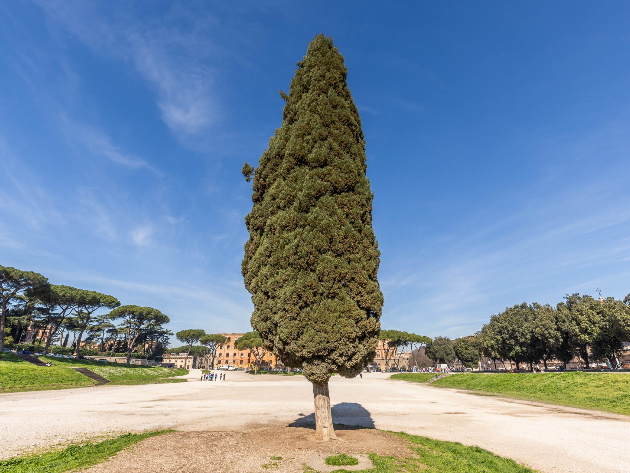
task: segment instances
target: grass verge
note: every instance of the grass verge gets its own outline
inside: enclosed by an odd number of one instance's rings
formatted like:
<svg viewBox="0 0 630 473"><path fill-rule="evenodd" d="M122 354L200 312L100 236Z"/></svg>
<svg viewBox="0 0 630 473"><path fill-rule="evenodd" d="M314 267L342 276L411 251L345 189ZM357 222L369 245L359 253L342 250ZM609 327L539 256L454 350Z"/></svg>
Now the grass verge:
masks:
<svg viewBox="0 0 630 473"><path fill-rule="evenodd" d="M96 443L88 443L80 445L72 445L60 451L22 457L18 457L0 461L0 473L61 473L66 472L100 463L124 449L147 438L170 432L173 430L163 430L138 434L125 434L115 438Z"/></svg>
<svg viewBox="0 0 630 473"><path fill-rule="evenodd" d="M475 392L502 395L580 408L600 410L630 416L630 373L600 373L564 372L562 373L474 373L456 374L439 379L432 383L432 386L439 387L470 390ZM426 379L416 378L417 374L397 374L391 378L424 383Z"/></svg>
<svg viewBox="0 0 630 473"><path fill-rule="evenodd" d="M23 360L12 353L5 352L0 354L0 392L12 392L36 390L58 389L93 386L94 382L90 379L80 374L73 370L61 366L41 367L36 366Z"/></svg>
<svg viewBox="0 0 630 473"><path fill-rule="evenodd" d="M384 456L373 454L369 455L374 467L367 469L360 470L361 473L504 473L537 473L536 471L521 465L512 460L498 456L486 450L476 447L468 447L459 443L435 440L425 437L393 432L410 446L410 455L405 457ZM327 457L325 464L344 465L351 464L342 462L329 464L328 460L339 457L348 458L354 458L344 454L334 457ZM334 473L352 473L348 470L342 468L334 470ZM304 473L318 473L318 471L306 466Z"/></svg>
<svg viewBox="0 0 630 473"><path fill-rule="evenodd" d="M173 379L173 377L187 374L189 370L135 365L117 364L84 359L75 359L52 357L40 357L41 360L52 362L52 366L46 367L36 366L23 360L11 352L2 352L0 356L0 393L72 388L93 386L95 382L75 371L70 367L84 367L109 380L111 384L135 385L169 383L187 381L180 379Z"/></svg>

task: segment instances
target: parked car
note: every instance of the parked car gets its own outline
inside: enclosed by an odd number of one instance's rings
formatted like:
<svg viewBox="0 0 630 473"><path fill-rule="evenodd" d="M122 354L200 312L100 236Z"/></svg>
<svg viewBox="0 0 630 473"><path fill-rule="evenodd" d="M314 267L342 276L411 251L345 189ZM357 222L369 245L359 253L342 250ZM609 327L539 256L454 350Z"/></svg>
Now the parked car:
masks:
<svg viewBox="0 0 630 473"><path fill-rule="evenodd" d="M109 362L109 360L105 359L99 359L95 361L104 362Z"/></svg>

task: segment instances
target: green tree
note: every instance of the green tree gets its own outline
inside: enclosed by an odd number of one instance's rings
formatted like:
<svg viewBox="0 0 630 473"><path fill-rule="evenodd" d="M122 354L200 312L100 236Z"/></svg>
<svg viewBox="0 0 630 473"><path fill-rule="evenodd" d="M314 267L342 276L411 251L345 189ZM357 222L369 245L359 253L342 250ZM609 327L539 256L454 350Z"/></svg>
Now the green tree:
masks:
<svg viewBox="0 0 630 473"><path fill-rule="evenodd" d="M477 336L472 335L472 336L463 337L456 339L453 343L453 348L456 356L465 367L472 368L478 367L478 365L481 358L481 346Z"/></svg>
<svg viewBox="0 0 630 473"><path fill-rule="evenodd" d="M192 347L199 342L202 337L207 333L202 329L188 329L177 332L175 335L177 339L183 343L187 344L189 346L187 354L188 357L191 352ZM193 353L193 362L192 366L195 367L194 359L196 355Z"/></svg>
<svg viewBox="0 0 630 473"><path fill-rule="evenodd" d="M28 289L32 290L48 284L48 279L38 273L28 271L24 271L11 267L0 266L0 353L4 348L4 341L6 325L6 316L11 303L16 300Z"/></svg>
<svg viewBox="0 0 630 473"><path fill-rule="evenodd" d="M607 359L610 366L615 367L620 365L619 360L624 348L624 342L630 341L630 294L622 301L611 298L595 302L595 310L599 312L600 326L597 335L593 338L591 347L593 356L597 359Z"/></svg>
<svg viewBox="0 0 630 473"><path fill-rule="evenodd" d="M253 208L245 220L250 237L246 244L242 270L246 287L251 294L254 307L251 322L265 344L287 367L301 367L305 376L313 385L317 439L334 439L328 384L330 376L335 372L347 377L355 377L373 359L377 343L383 299L377 279L379 252L372 226L372 194L366 174L365 142L359 115L346 82L347 68L331 39L319 34L311 43L293 78L284 108L282 125L271 139L255 170L244 167L245 176L253 179Z"/></svg>
<svg viewBox="0 0 630 473"><path fill-rule="evenodd" d="M440 336L433 339L426 347L426 355L431 359L437 363L446 363L453 362L456 357L453 345L453 341L449 338Z"/></svg>
<svg viewBox="0 0 630 473"><path fill-rule="evenodd" d="M262 362L267 352L263 341L258 332L254 331L245 334L236 341L235 347L240 350L248 350L254 359L255 375L260 368Z"/></svg>
<svg viewBox="0 0 630 473"><path fill-rule="evenodd" d="M121 320L120 327L125 330L127 341L127 355L126 364L131 363L132 352L141 336L150 331L157 329L170 321L169 317L158 310L150 307L142 307L135 305L125 305L113 309L106 317L111 320Z"/></svg>
<svg viewBox="0 0 630 473"><path fill-rule="evenodd" d="M34 296L37 300L37 309L38 317L42 322L44 326L48 328L48 332L44 346L43 353L47 355L51 343L53 339L58 332L68 316L76 309L81 298L82 290L73 287L62 285L50 285L44 287L44 290L35 291Z"/></svg>
<svg viewBox="0 0 630 473"><path fill-rule="evenodd" d="M75 326L78 333L74 356L79 359L80 354L81 344L83 335L86 330L91 330L91 327L95 326L95 314L98 310L106 308L112 309L120 305L120 301L113 296L89 290L81 290L77 299L76 310L73 317Z"/></svg>
<svg viewBox="0 0 630 473"><path fill-rule="evenodd" d="M538 363L541 359L544 365L544 369L547 370L547 362L554 358L562 341L561 334L558 328L557 320L558 318L556 309L547 304L541 305L537 303L532 303L533 319L530 326L529 350L530 354L529 358L531 363Z"/></svg>
<svg viewBox="0 0 630 473"><path fill-rule="evenodd" d="M564 339L562 345L565 350L573 352L579 355L584 362L584 368L590 369L589 347L598 336L602 325L601 316L602 315L597 306L600 302L587 295L582 296L578 293L574 294L565 296L564 301L558 304L559 318L559 329Z"/></svg>
<svg viewBox="0 0 630 473"><path fill-rule="evenodd" d="M220 334L204 334L200 339L200 343L206 347L207 349L205 356L208 358L208 365L210 369L214 369L214 363L216 355L217 348L226 342L227 338Z"/></svg>
<svg viewBox="0 0 630 473"><path fill-rule="evenodd" d="M412 343L411 339L415 337L408 333L397 330L381 330L378 335L378 339L383 343L383 357L385 360L385 369L389 368L389 364L392 360L397 369L399 362L399 357L394 356L398 354L400 349Z"/></svg>

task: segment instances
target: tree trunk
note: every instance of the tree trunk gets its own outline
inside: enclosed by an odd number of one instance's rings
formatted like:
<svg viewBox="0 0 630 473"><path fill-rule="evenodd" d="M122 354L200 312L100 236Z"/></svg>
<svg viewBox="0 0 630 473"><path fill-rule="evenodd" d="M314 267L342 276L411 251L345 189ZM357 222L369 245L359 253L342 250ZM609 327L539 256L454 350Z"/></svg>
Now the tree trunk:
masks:
<svg viewBox="0 0 630 473"><path fill-rule="evenodd" d="M80 333L79 331L78 339L76 340L76 344L74 356L78 359L80 356L80 345L82 340L82 336L85 330L86 329L81 329Z"/></svg>
<svg viewBox="0 0 630 473"><path fill-rule="evenodd" d="M327 380L326 382L321 384L313 383L313 387L316 427L316 439L326 441L335 440L337 439L333 425L329 393L328 382Z"/></svg>
<svg viewBox="0 0 630 473"><path fill-rule="evenodd" d="M590 369L590 365L589 361L588 350L587 345L583 345L580 349L580 353L585 365L585 369Z"/></svg>
<svg viewBox="0 0 630 473"><path fill-rule="evenodd" d="M0 351L4 351L4 343L6 319L6 315L7 299L3 300L0 315Z"/></svg>

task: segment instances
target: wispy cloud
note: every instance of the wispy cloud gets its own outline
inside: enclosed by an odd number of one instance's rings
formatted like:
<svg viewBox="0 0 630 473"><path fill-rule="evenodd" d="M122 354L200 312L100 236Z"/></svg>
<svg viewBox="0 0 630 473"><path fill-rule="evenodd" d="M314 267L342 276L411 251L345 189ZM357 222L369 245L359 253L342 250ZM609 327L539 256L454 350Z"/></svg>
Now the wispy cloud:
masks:
<svg viewBox="0 0 630 473"><path fill-rule="evenodd" d="M186 138L206 130L217 121L220 115L214 84L214 71L203 61L208 58L202 52L211 50L206 40L202 40L202 33L213 20L206 15L199 17L188 15L173 22L163 22L156 26L148 16L143 22L129 20L131 16L108 17L106 9L99 9L92 4L65 1L61 2L38 2L49 16L99 55L113 56L122 61L128 61L151 86L156 94L156 102L164 122L179 138Z"/></svg>
<svg viewBox="0 0 630 473"><path fill-rule="evenodd" d="M65 220L63 216L53 204L53 199L46 183L37 173L26 164L29 160L18 156L12 151L4 137L0 136L0 169L2 177L2 184L0 188L0 209L10 214L24 225L33 229L38 229L48 224L55 223L60 223Z"/></svg>
<svg viewBox="0 0 630 473"><path fill-rule="evenodd" d="M96 128L74 122L67 119L65 121L68 131L68 135L79 141L92 153L103 157L118 164L131 168L146 168L152 171L156 171L147 161L122 151L112 143L111 138Z"/></svg>
<svg viewBox="0 0 630 473"><path fill-rule="evenodd" d="M151 238L155 231L153 226L149 225L142 225L138 226L131 230L130 234L133 244L140 247L145 247L151 244Z"/></svg>

